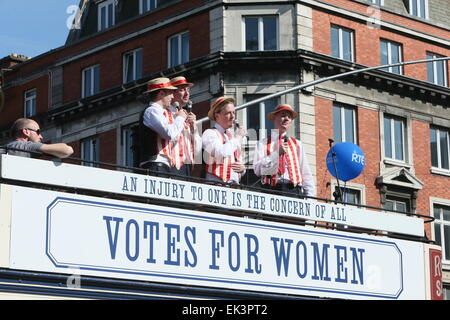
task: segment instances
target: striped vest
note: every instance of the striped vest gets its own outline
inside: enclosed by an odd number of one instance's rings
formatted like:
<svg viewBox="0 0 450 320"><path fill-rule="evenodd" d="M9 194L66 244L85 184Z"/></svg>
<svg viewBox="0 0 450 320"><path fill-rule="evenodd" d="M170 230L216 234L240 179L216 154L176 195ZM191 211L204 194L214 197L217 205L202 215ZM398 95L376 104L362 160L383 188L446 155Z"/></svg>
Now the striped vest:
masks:
<svg viewBox="0 0 450 320"><path fill-rule="evenodd" d="M225 158L216 158L213 153L211 154L207 153L206 166L205 170L209 173L216 176L221 180L225 182L230 181L231 177L231 165L237 160L239 160L240 154L239 150L236 150L233 155L231 155ZM222 144L226 144L225 135L226 134L222 134L218 129L213 130L216 132L219 138L222 142Z"/></svg>
<svg viewBox="0 0 450 320"><path fill-rule="evenodd" d="M300 155L299 146L297 141L294 137L289 137L287 142L288 144L288 149L287 153L285 153L288 170L289 178L292 184L296 186L302 183L302 178L300 170ZM274 187L277 183L279 178L276 172L273 176L261 176L261 184L269 184ZM277 141L272 142L272 138L270 135L267 140L266 149L266 157L276 150L275 149L278 145Z"/></svg>

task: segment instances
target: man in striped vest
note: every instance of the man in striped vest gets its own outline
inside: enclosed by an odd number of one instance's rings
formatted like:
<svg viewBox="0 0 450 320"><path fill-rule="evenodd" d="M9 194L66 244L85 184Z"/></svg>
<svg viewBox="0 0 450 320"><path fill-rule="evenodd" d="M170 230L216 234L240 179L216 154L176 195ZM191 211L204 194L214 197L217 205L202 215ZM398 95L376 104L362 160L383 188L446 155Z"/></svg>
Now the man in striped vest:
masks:
<svg viewBox="0 0 450 320"><path fill-rule="evenodd" d="M234 130L236 116L235 111L235 99L228 97L219 97L212 105L208 114L209 119L215 121L215 127L205 131L202 136L202 143L204 151L204 156L206 164L206 179L227 183L239 184L241 176L245 173L245 167L241 160L241 140L246 135L246 131L243 127L236 128L236 133Z"/></svg>
<svg viewBox="0 0 450 320"><path fill-rule="evenodd" d="M193 166L195 165L196 154L198 153L198 158L201 158L201 138L198 134L197 126L195 126L196 116L192 111L192 102L190 99L190 88L194 86L194 84L187 81L185 77L181 76L170 79L172 85L178 89L174 91L172 102L168 109L175 115L179 109L185 109L188 113L188 117L185 122L184 127L178 139L180 143L174 144L172 152L175 154L181 154L182 156L178 157L177 161L181 161L186 167L186 171L188 175L191 175Z"/></svg>
<svg viewBox="0 0 450 320"><path fill-rule="evenodd" d="M288 137L287 132L291 125L293 120L298 117L298 113L294 111L290 105L282 104L276 107L274 111L268 114L268 118L274 122L274 128L269 137L258 142L255 152L253 166L255 174L261 178L260 182L262 187L297 195L316 196L316 190L314 182L302 143L293 137Z"/></svg>
<svg viewBox="0 0 450 320"><path fill-rule="evenodd" d="M180 109L173 113L168 109L174 96L174 93L177 88L173 86L168 78L156 78L147 82L147 91L143 94L148 95L149 105L141 115L139 130L140 132L140 138L141 160L140 167L148 169L154 172L186 176L188 174L186 168L183 164L184 155L182 154L173 152L174 147L179 143L183 143L183 139L179 139L184 128L188 114L186 110Z"/></svg>

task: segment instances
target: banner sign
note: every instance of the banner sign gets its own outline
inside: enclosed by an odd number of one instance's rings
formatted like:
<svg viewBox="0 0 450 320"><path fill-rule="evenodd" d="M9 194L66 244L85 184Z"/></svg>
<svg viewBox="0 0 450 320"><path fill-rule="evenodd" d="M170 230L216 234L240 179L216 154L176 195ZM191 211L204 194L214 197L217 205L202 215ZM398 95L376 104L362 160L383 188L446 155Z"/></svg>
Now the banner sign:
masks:
<svg viewBox="0 0 450 320"><path fill-rule="evenodd" d="M142 175L110 170L12 156L1 155L1 174L2 178L99 191L164 200L212 206L234 210L287 217L315 221L339 224L363 228L420 236L424 236L424 223L422 219L401 214L374 211L349 205L333 204L307 199L281 196L273 194L242 190L238 188L226 187L151 176Z"/></svg>
<svg viewBox="0 0 450 320"><path fill-rule="evenodd" d="M359 235L291 224L272 222L249 218L237 217L166 207L78 195L15 186L11 186L11 223L10 268L105 277L220 288L323 297L358 299L425 299L424 249L421 243L386 238L378 236Z"/></svg>

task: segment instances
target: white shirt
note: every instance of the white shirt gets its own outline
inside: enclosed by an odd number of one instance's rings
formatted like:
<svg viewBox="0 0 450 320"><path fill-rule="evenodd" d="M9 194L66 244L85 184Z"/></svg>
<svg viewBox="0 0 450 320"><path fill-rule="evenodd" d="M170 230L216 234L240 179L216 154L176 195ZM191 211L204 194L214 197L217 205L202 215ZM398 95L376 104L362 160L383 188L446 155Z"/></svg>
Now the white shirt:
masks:
<svg viewBox="0 0 450 320"><path fill-rule="evenodd" d="M271 153L267 157L267 139L258 142L255 151L253 165L254 173L259 177L266 175L270 175L277 174L277 179L279 179L282 184L290 181L287 165L287 160L285 163L286 169L283 175L281 176L277 173L278 169L278 165L279 153L276 151ZM302 186L306 196L316 196L316 190L315 185L307 159L306 154L303 150L303 146L301 142L296 139L299 148L300 162L300 171L302 179Z"/></svg>
<svg viewBox="0 0 450 320"><path fill-rule="evenodd" d="M183 131L186 118L181 116L174 118L173 124L169 124L168 119L164 115L164 108L160 105L151 101L148 108L144 111L143 121L144 125L148 127L157 133L162 139L171 140L176 143L179 136L182 131ZM158 154L158 155L149 161L163 163L170 167L170 162L168 158L162 155Z"/></svg>
<svg viewBox="0 0 450 320"><path fill-rule="evenodd" d="M216 122L215 127L220 133L224 134L225 143L222 143L222 140L218 138L217 133L215 129L208 129L203 133L202 140L203 149L210 154L214 154L215 158L225 158L234 155L235 151L241 148L241 142L239 138L235 137L233 139L229 139L227 135L225 134L226 130L218 124ZM239 184L240 176L244 175L245 171L240 174L232 169L230 176L230 181L226 182L231 182ZM223 182L220 178L207 172L205 177L210 180L218 181Z"/></svg>

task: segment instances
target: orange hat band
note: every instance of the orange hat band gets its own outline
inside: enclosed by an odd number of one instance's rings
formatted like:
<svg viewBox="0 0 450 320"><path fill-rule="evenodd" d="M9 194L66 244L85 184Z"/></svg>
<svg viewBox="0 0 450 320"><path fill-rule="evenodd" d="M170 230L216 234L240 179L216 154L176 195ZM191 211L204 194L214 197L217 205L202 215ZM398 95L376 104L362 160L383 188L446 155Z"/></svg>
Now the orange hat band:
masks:
<svg viewBox="0 0 450 320"><path fill-rule="evenodd" d="M172 83L173 86L184 84L188 84L189 83L185 80L183 79L181 80L180 80L173 82Z"/></svg>
<svg viewBox="0 0 450 320"><path fill-rule="evenodd" d="M156 84L152 84L148 85L147 90L160 89L162 89L173 86L171 82L166 82L168 83Z"/></svg>

